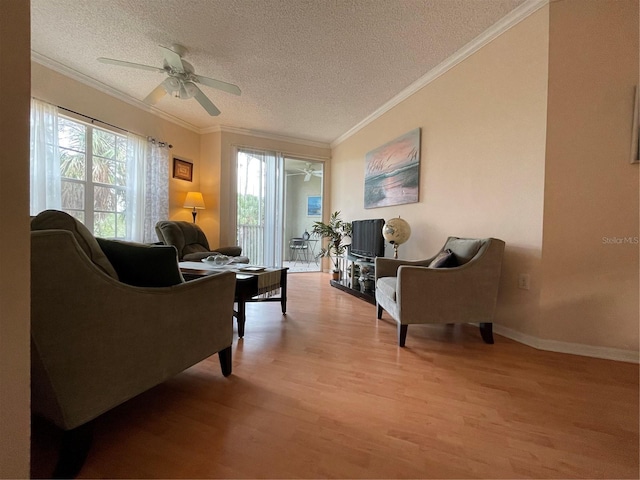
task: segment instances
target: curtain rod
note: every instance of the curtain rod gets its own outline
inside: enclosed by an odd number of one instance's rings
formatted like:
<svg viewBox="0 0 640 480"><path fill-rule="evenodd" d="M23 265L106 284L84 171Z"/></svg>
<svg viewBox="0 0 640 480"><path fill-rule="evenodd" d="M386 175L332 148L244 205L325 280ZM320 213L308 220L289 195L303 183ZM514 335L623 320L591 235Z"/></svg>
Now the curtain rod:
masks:
<svg viewBox="0 0 640 480"><path fill-rule="evenodd" d="M142 135L136 132L133 132L109 123L81 113L58 105L55 105L57 108L65 111L91 120L91 123L97 122L127 133L131 133L142 137L146 137L147 140L152 143L157 144L161 147L167 146L169 149L173 148L173 145L168 143L169 142L157 141L154 137ZM46 103L50 103L40 99L36 99Z"/></svg>

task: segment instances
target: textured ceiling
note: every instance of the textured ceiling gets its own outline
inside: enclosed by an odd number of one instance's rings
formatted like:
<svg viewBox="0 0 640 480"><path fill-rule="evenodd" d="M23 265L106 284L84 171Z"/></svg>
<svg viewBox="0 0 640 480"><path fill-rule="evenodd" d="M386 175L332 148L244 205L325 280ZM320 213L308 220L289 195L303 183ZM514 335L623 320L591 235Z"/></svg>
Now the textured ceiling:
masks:
<svg viewBox="0 0 640 480"><path fill-rule="evenodd" d="M141 100L165 78L163 74L102 64L96 61L97 56L162 67L162 57L157 45L183 44L188 50L184 58L195 67L196 73L238 85L242 91L240 98L205 86L201 88L223 113L211 118L194 99L181 100L166 95L154 108L187 123L199 132L222 125L328 143L338 138L520 5L524 0L130 0L32 0L32 51L114 89L132 99Z"/></svg>

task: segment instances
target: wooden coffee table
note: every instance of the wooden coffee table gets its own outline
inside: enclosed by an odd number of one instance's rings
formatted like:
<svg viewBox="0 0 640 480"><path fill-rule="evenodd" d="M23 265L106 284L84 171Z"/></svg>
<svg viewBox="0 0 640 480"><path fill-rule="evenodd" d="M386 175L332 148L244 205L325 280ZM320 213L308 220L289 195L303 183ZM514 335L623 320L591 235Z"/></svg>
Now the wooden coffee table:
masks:
<svg viewBox="0 0 640 480"><path fill-rule="evenodd" d="M237 320L239 338L244 336L246 317L246 302L281 302L282 313L286 315L287 289L287 276L288 268L268 268L263 272L250 273L238 271L240 267L228 266L220 270L198 262L179 262L180 270L185 280L189 281L225 271L234 271L236 275L235 301L238 309L233 313ZM273 275L273 272L279 272L279 281L266 285L261 285L260 275L269 274ZM280 289L280 296L261 296L279 289Z"/></svg>

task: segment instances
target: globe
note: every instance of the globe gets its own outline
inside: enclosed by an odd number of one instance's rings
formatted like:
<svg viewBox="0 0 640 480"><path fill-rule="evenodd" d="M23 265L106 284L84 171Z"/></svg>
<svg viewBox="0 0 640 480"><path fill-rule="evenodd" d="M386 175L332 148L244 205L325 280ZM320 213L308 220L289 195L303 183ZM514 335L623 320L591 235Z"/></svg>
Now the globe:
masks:
<svg viewBox="0 0 640 480"><path fill-rule="evenodd" d="M382 234L386 241L395 246L405 243L409 238L411 234L411 229L408 223L404 219L397 217L398 218L393 218L387 221L383 227Z"/></svg>

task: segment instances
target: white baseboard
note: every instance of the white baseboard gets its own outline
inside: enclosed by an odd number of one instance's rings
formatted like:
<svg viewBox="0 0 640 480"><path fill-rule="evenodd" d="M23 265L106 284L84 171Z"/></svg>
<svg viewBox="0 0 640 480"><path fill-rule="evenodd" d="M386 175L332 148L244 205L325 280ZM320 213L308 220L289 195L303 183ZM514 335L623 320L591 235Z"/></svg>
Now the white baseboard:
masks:
<svg viewBox="0 0 640 480"><path fill-rule="evenodd" d="M578 355L638 364L640 361L640 352L607 347L601 347L544 339L534 337L494 323L493 328L494 333L527 345L537 349L542 350Z"/></svg>

